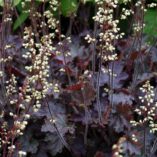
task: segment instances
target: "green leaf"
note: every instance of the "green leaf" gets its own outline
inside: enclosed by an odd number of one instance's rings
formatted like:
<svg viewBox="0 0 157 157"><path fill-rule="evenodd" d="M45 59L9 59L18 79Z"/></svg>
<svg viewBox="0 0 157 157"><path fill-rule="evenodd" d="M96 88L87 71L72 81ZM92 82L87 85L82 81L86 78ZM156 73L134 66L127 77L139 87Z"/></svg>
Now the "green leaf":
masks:
<svg viewBox="0 0 157 157"><path fill-rule="evenodd" d="M4 6L4 1L2 0L0 0L0 6Z"/></svg>
<svg viewBox="0 0 157 157"><path fill-rule="evenodd" d="M61 11L63 16L70 16L71 14L76 12L78 7L78 4L77 0L61 0Z"/></svg>
<svg viewBox="0 0 157 157"><path fill-rule="evenodd" d="M21 5L21 4L20 2L17 6L18 11L21 12L19 16L15 21L13 25L13 31L17 30L17 27L18 29L21 25L22 24L24 23L29 16L29 13L24 12L24 10ZM30 2L27 2L26 4L25 11L29 10L30 4ZM36 1L35 5L38 9L38 7L41 3L42 2L38 2Z"/></svg>
<svg viewBox="0 0 157 157"><path fill-rule="evenodd" d="M13 6L19 5L18 4L22 1L20 0L13 0Z"/></svg>
<svg viewBox="0 0 157 157"><path fill-rule="evenodd" d="M37 0L35 1L42 2L46 2L50 0Z"/></svg>
<svg viewBox="0 0 157 157"><path fill-rule="evenodd" d="M148 10L145 14L145 18L144 18L146 26L145 27L144 32L147 34L153 35L155 33L156 35L157 29L156 27L157 23L157 13L156 9L148 9Z"/></svg>
<svg viewBox="0 0 157 157"><path fill-rule="evenodd" d="M82 0L83 3L91 2L94 3L96 1L94 0Z"/></svg>
<svg viewBox="0 0 157 157"><path fill-rule="evenodd" d="M157 26L156 28L157 24L157 13L156 9L148 9L146 13L145 12L144 21L145 21L144 34L146 34L147 35L149 40L157 35Z"/></svg>
<svg viewBox="0 0 157 157"><path fill-rule="evenodd" d="M22 1L20 0L13 0L13 6L19 5L18 4ZM4 4L4 0L0 0L0 6L2 6L3 8Z"/></svg>
<svg viewBox="0 0 157 157"><path fill-rule="evenodd" d="M17 30L17 28L21 26L21 24L25 22L25 20L28 18L29 14L30 13L21 13L14 23L13 26L13 31Z"/></svg>

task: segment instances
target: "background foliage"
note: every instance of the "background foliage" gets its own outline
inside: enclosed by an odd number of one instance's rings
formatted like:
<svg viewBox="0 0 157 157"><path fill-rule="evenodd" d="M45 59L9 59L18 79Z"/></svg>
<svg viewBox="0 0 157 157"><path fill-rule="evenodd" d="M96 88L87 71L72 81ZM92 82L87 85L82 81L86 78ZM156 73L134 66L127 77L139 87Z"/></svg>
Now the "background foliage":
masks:
<svg viewBox="0 0 157 157"><path fill-rule="evenodd" d="M157 12L156 8L150 8L143 14L145 25L140 37L133 34L133 29L130 23L134 18L131 14L126 20L120 20L119 26L126 35L115 43L116 51L118 57L116 61L102 63L100 71L99 63L101 62L100 55L96 53L94 57L96 62L93 73L93 52L100 52L99 41L95 44L88 43L85 39L87 34L92 36L94 31L95 38L98 39L99 28L92 18L99 7L94 0L60 0L60 10L53 11L54 17L60 20L60 32L66 36L62 38L58 35L55 39L53 45L56 49L51 51L50 68L50 74L55 87L56 83L59 89L59 93L50 88L47 94L47 100L44 100L41 107L38 112L31 112L31 117L25 130L23 135L16 138L15 143L21 149L27 152L27 157L71 157L116 157L115 153L119 147L113 147L114 145L122 147L122 155L125 157L156 157L156 133L150 133L149 125L146 123L140 126L134 127L129 121L141 119L135 111L141 104L138 96L143 96L139 88L149 79L150 85L154 87L155 92L154 105L156 101L157 70L157 51L156 47L157 25ZM27 50L22 46L23 42L24 26L33 25L31 19L32 14L26 11L30 8L32 2L27 1L24 10L22 6L22 0L13 0L11 5L12 9L12 22L9 28L6 25L4 29L1 24L1 37L4 32L5 45L11 44L13 46L5 51L7 57L10 56L13 60L5 65L5 70L7 80L13 73L16 77L17 81L17 87L21 86L28 75L24 67L29 65L30 63L27 59L23 59L22 56ZM43 7L46 11L50 8L49 1L34 0L33 3L35 9L43 14ZM16 111L16 108L5 106L1 107L1 112L5 111L5 115L3 120L1 120L1 125L4 119L11 125L13 120L9 117L9 111ZM130 7L130 3L125 5L124 0L118 2L117 16L120 16L121 9ZM102 117L101 121L99 120L97 98L100 97L100 106L99 110ZM0 1L1 10L5 11L4 1ZM33 17L36 21L36 27L40 22L38 17ZM53 126L49 121L54 118L56 123ZM73 40L70 44L67 39L68 35ZM71 52L70 56L63 56L67 52ZM133 140L132 135L135 135L138 141ZM17 149L12 156L17 157ZM56 51L60 51L62 53L56 56ZM157 114L155 113L154 123L156 122ZM50 34L55 30L48 30ZM1 154L5 153L1 147ZM112 88L112 93L107 92ZM2 22L4 12L1 15ZM108 71L112 68L112 74ZM99 94L97 88L101 89ZM142 119L147 115L143 114ZM131 4L135 5L135 0ZM62 43L62 47L57 43ZM2 157L11 157L5 155ZM2 133L2 126L0 132ZM1 44L3 39L1 38Z"/></svg>

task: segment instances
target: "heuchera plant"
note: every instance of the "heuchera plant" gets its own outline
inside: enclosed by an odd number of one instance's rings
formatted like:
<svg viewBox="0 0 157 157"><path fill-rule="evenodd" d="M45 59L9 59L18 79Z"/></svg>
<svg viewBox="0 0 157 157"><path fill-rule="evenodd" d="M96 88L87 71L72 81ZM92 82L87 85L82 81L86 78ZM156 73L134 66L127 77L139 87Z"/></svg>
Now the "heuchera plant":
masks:
<svg viewBox="0 0 157 157"><path fill-rule="evenodd" d="M157 75L156 71L157 65L156 30L156 1L136 0L24 0L0 0L1 11L0 26L0 156L3 157L68 157L155 157L157 154L157 139L156 135L157 127L157 100L156 96L157 84Z"/></svg>

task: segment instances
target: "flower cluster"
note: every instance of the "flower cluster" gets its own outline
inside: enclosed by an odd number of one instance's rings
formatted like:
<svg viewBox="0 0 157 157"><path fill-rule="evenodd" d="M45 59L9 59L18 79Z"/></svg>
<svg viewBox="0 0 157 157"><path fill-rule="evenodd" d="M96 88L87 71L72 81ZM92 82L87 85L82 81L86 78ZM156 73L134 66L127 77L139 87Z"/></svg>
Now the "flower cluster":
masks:
<svg viewBox="0 0 157 157"><path fill-rule="evenodd" d="M123 157L123 144L126 140L126 138L125 137L121 137L118 141L118 143L113 145L112 148L113 152L113 156L111 157Z"/></svg>
<svg viewBox="0 0 157 157"><path fill-rule="evenodd" d="M98 9L96 16L93 17L94 21L98 22L100 26L101 30L101 31L99 34L99 41L101 44L100 43L102 54L102 58L106 61L112 61L117 59L117 54L112 52L116 51L115 50L115 41L121 38L125 34L118 32L121 30L118 27L119 20L115 19L114 18L113 13L114 15L114 8L116 8L118 4L118 1L116 0L109 0L105 1L101 1L101 4L100 1L97 2L99 6Z"/></svg>
<svg viewBox="0 0 157 157"><path fill-rule="evenodd" d="M126 4L132 1L130 0L123 0L123 3Z"/></svg>
<svg viewBox="0 0 157 157"><path fill-rule="evenodd" d="M139 96L140 102L141 100L142 105L140 105L137 109L136 107L135 111L139 117L139 119L138 120L134 120L130 121L133 126L139 126L139 125L141 126L148 125L150 129L150 132L155 133L153 132L157 131L157 125L155 121L156 109L157 103L154 102L154 99L155 93L153 85L152 87L149 81L145 81L147 82L140 88L140 91L145 95L143 96Z"/></svg>
<svg viewBox="0 0 157 157"><path fill-rule="evenodd" d="M54 84L50 83L49 84L48 78L50 78L49 65L49 58L50 58L53 47L52 46L51 36L49 35L45 35L41 38L40 43L36 43L35 40L35 36L33 32L32 31L31 27L27 27L25 28L24 37L24 41L23 45L26 51L23 55L23 56L27 61L31 63L32 64L25 67L27 71L27 75L24 80L22 86L17 85L18 83L14 74L11 75L9 80L7 81L6 82L6 95L8 99L11 106L10 107L9 115L13 122L12 127L8 128L8 124L3 122L4 126L5 127L0 127L3 129L0 133L2 137L3 137L1 141L3 149L4 147L5 149L7 144L8 146L9 154L14 154L12 153L16 150L16 146L14 143L15 138L21 135L23 135L23 132L28 124L28 120L30 119L30 110L34 109L35 113L41 106L41 102L46 96L47 92L51 86ZM19 156L25 156L27 152L19 151ZM55 91L57 91L57 87L55 87ZM10 140L12 141L10 144Z"/></svg>
<svg viewBox="0 0 157 157"><path fill-rule="evenodd" d="M157 4L156 3L152 3L147 5L150 9L151 8L157 7Z"/></svg>
<svg viewBox="0 0 157 157"><path fill-rule="evenodd" d="M55 17L54 13L58 10L59 4L58 0L50 0L49 3L50 9L48 9L48 10L44 12L44 16L48 19L47 23L49 28L53 29L57 32L58 32L58 28L57 30L56 28L59 23L59 22Z"/></svg>
<svg viewBox="0 0 157 157"><path fill-rule="evenodd" d="M92 38L88 33L85 37L85 39L88 43L92 43L95 42L95 38Z"/></svg>
<svg viewBox="0 0 157 157"><path fill-rule="evenodd" d="M142 27L140 23L135 23L137 24L134 24L133 28L135 33L141 32L144 26L145 26L144 23Z"/></svg>
<svg viewBox="0 0 157 157"><path fill-rule="evenodd" d="M122 10L121 17L122 21L123 20L127 19L127 17L135 13L134 12L134 11L130 9L123 8Z"/></svg>
<svg viewBox="0 0 157 157"><path fill-rule="evenodd" d="M27 155L28 154L24 151L20 150L18 153L19 157L23 157Z"/></svg>
<svg viewBox="0 0 157 157"><path fill-rule="evenodd" d="M30 32L31 30L28 31L28 28L26 28L25 35L24 39L26 40L27 44L24 44L25 47L28 51L23 56L30 59L32 63L31 65L26 67L29 73L29 77L27 79L29 86L26 91L28 93L32 92L32 94L28 96L27 97L27 102L31 102L32 98L34 100L36 100L36 104L34 106L34 111L38 111L38 110L41 106L40 102L42 98L45 98L48 90L52 87L52 83L50 83L48 82L49 74L49 58L51 55L52 50L53 50L51 37L50 35L46 35L42 37L40 43L35 43L33 39L32 33Z"/></svg>

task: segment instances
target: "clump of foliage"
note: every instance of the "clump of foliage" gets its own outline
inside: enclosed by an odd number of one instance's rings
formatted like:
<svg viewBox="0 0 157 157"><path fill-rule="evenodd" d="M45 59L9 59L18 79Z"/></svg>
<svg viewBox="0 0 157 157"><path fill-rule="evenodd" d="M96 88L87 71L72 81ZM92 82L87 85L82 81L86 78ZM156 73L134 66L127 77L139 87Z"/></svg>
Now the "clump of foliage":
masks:
<svg viewBox="0 0 157 157"><path fill-rule="evenodd" d="M157 100L156 96L157 84L157 75L156 70L157 66L156 29L156 13L157 1L135 0L44 0L0 0L1 11L0 34L0 153L2 157L80 157L155 157L157 154Z"/></svg>

